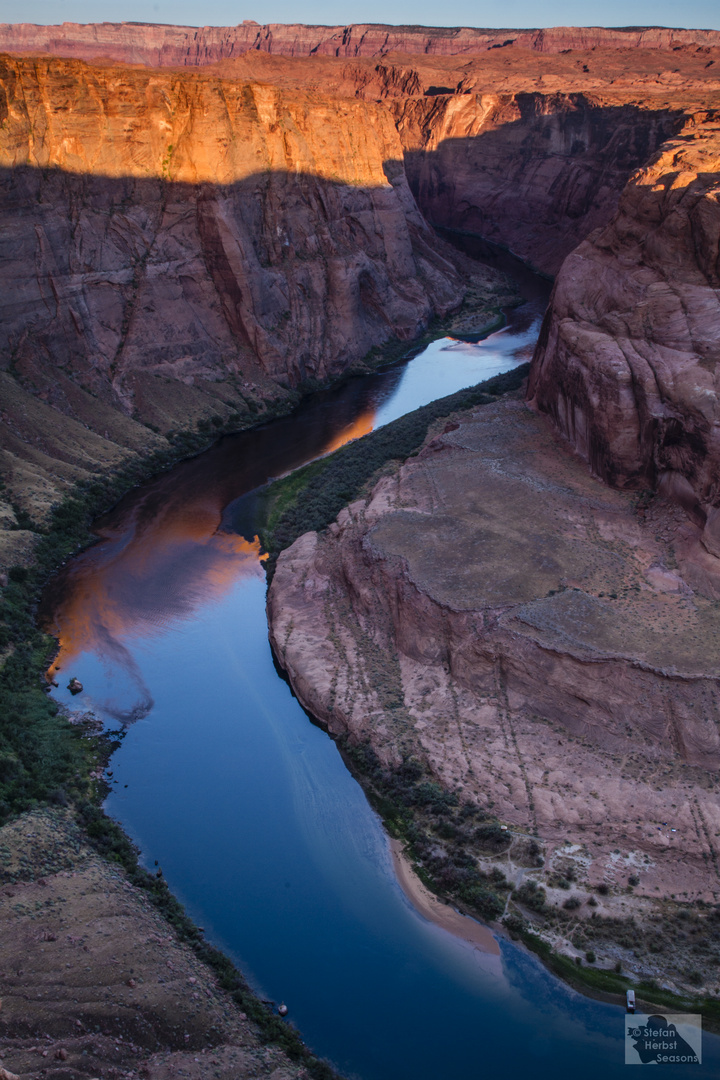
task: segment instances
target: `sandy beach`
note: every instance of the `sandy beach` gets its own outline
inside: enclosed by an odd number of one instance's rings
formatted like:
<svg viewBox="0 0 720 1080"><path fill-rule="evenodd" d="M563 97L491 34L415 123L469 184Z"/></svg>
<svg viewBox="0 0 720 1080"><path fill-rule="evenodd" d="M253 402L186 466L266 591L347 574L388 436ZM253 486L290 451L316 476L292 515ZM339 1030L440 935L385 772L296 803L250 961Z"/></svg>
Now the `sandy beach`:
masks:
<svg viewBox="0 0 720 1080"><path fill-rule="evenodd" d="M422 916L461 939L468 942L475 948L484 953L500 957L500 950L498 942L490 929L468 916L462 914L440 900L426 887L412 869L412 865L405 855L401 842L395 839L390 839L390 845L395 871L399 882L407 897Z"/></svg>

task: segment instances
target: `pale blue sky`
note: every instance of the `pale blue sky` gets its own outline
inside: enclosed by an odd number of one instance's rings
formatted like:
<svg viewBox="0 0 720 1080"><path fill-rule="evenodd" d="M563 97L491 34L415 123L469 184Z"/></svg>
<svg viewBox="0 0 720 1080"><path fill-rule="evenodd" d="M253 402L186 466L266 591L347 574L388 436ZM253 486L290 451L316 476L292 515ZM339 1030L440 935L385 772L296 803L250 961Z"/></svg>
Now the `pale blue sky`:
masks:
<svg viewBox="0 0 720 1080"><path fill-rule="evenodd" d="M680 5L676 0L607 0L603 3L583 3L578 0L549 0L542 6L534 0L506 0L502 3L449 0L439 3L428 0L242 0L137 0L0 0L0 21L15 22L59 23L66 20L82 22L127 20L196 25L234 25L247 18L262 22L295 22L333 24L354 22L418 23L426 25L497 27L544 27L556 25L598 25L602 26L657 25L720 29L720 2L716 0L694 0Z"/></svg>

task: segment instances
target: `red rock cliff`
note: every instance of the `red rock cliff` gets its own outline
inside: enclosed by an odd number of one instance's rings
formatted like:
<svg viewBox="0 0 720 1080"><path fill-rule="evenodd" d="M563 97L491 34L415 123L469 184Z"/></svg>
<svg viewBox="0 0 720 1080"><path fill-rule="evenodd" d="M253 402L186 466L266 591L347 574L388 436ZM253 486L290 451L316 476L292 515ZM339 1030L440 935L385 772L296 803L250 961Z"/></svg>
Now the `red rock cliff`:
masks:
<svg viewBox="0 0 720 1080"><path fill-rule="evenodd" d="M466 289L448 248L447 256L419 214L404 177L401 145L389 113L371 102L336 100L198 73L153 73L136 69L93 68L79 61L6 59L0 62L0 181L2 185L2 308L0 350L4 363L37 389L53 394L59 375L68 374L84 388L160 424L166 381L199 386L221 399L298 383L339 373L391 335L412 339L432 317L458 305Z"/></svg>
<svg viewBox="0 0 720 1080"><path fill-rule="evenodd" d="M21 386L106 439L144 446L150 432L131 428L130 416L163 431L218 416L224 420L293 386L336 375L388 337L410 338L461 300L471 268L437 240L417 208L432 222L482 234L514 250L551 274L582 238L611 219L625 183L705 103L720 102L720 52L712 35L678 32L533 31L499 41L485 32L345 27L340 58L333 28L247 26L234 30L104 24L96 27L4 28L6 43L14 48L83 49L93 56L110 41L118 56L180 68L148 70L64 59L4 57L0 62L0 251L2 258L0 357L17 378L5 386L13 465L53 424L28 420L30 405L15 400ZM47 476L64 452L77 464L77 450L60 451L58 442L45 445ZM405 48L408 55L384 56L390 48ZM215 59L215 68L187 69Z"/></svg>
<svg viewBox="0 0 720 1080"><path fill-rule="evenodd" d="M681 502L700 522L708 515L705 537L708 549L719 556L720 449L717 371L720 354L720 122L701 114L630 180L622 195L617 213L606 227L595 232L566 259L559 274L533 362L529 394L536 407L548 413L598 475L620 487L659 487Z"/></svg>
<svg viewBox="0 0 720 1080"><path fill-rule="evenodd" d="M462 55L512 46L540 52L559 53L568 49L664 49L687 45L720 45L720 32L711 30L690 30L655 27L620 29L593 27L562 27L528 30L394 26L379 24L354 24L343 26L313 26L301 24L260 24L248 20L235 27L194 27L136 23L101 23L46 26L31 24L0 24L0 50L41 53L89 59L101 56L122 62L162 66L196 66L233 58L252 50L288 56L329 56L338 57L381 56L389 52L443 56Z"/></svg>

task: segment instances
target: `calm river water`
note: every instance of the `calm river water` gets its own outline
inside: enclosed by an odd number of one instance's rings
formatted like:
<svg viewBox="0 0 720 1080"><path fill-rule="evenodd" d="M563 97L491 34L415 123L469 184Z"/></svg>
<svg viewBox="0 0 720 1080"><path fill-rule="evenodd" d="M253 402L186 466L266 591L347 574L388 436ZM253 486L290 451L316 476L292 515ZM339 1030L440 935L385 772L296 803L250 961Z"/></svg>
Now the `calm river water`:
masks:
<svg viewBox="0 0 720 1080"><path fill-rule="evenodd" d="M311 1047L347 1075L365 1080L439 1080L460 1078L607 1079L624 1075L623 1009L586 999L551 977L531 955L502 940L499 956L484 954L423 919L411 905L395 879L386 835L330 738L310 721L273 664L265 617L265 579L252 521L253 491L268 480L431 400L490 377L530 358L550 287L518 266L513 269L527 302L509 313L508 327L478 343L441 339L409 362L320 394L290 417L223 440L208 451L135 490L96 526L102 541L70 563L49 587L45 601L47 622L60 639L61 688L75 675L86 687L80 700L59 689L57 699L127 725L127 735L110 765L113 790L106 807L136 841L149 868L158 860L170 886L211 941L233 957L261 997L288 1003L291 1019ZM720 1077L720 1040L705 1036L703 1074ZM666 1066L670 1076L683 1075L682 1067Z"/></svg>

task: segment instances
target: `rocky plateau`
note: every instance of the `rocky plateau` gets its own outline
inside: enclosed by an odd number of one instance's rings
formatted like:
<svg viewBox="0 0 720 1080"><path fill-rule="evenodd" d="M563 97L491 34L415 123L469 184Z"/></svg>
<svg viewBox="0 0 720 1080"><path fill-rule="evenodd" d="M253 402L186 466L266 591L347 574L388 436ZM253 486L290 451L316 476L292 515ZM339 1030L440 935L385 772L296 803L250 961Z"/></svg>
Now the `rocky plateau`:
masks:
<svg viewBox="0 0 720 1080"><path fill-rule="evenodd" d="M261 24L249 19L234 27L190 27L136 23L63 24L59 26L27 24L0 24L0 49L10 52L42 53L91 59L104 57L125 63L139 63L154 67L173 66L200 66L254 52L295 57L327 56L334 57L383 56L390 52L438 56L473 54L511 46L537 52L558 53L565 50L612 49L665 49L691 45L720 45L719 31L671 29L658 27L608 29L600 27L559 27L537 30L424 27L375 24L352 24L344 26L312 26L300 24Z"/></svg>

